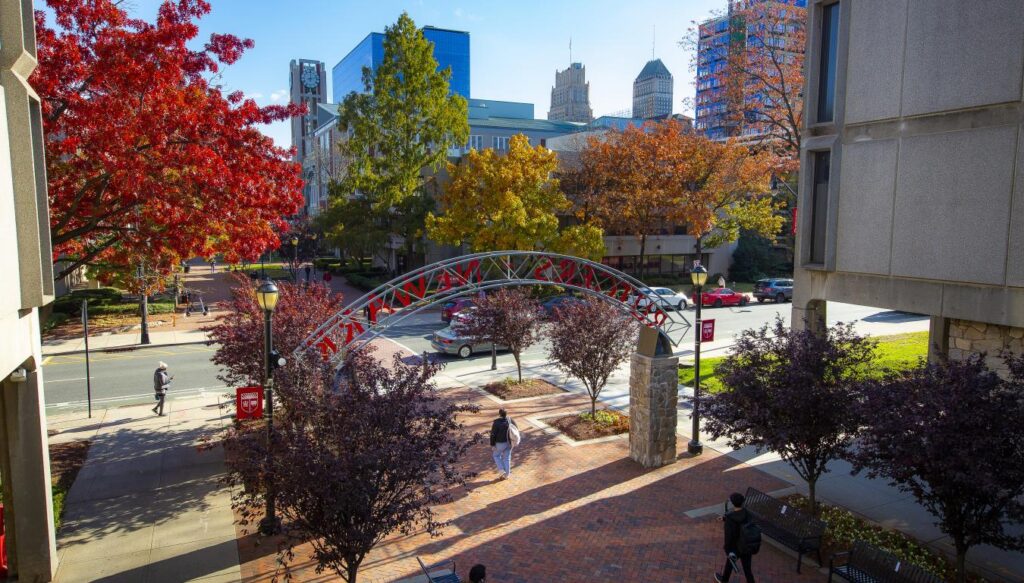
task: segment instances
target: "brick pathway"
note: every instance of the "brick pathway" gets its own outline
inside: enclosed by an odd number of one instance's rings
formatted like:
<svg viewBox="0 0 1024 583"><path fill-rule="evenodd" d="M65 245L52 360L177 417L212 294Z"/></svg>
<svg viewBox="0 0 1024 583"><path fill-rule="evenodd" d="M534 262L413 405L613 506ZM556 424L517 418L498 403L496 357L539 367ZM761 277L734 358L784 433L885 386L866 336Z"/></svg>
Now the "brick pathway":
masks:
<svg viewBox="0 0 1024 583"><path fill-rule="evenodd" d="M685 454L687 439L680 437L677 447L681 454L676 464L654 470L645 470L628 458L628 441L623 439L574 447L526 422L526 417L542 417L585 408L589 401L577 395L565 394L506 406L524 430L523 444L515 451L512 480L497 481L486 442L474 448L465 463L468 468L480 473L454 501L437 509L442 518L453 521L441 538L431 539L423 533L389 538L367 557L360 571L360 582L388 582L418 574L416 555L428 563L453 558L464 580L470 566L478 562L488 566L488 582L713 581L713 573L722 567L721 524L715 517L689 518L685 512L719 504L731 491L744 491L748 485L769 492L789 485L754 468L708 450L698 459ZM794 572L795 560L765 543L755 561L757 580L763 583L818 581L823 577L809 566L801 577ZM277 557L271 540L258 545L255 537L238 533L243 582L271 581ZM471 401L481 406L481 412L466 421L472 431L486 431L499 405L476 390L461 387L445 390L452 399ZM307 551L299 549L293 573L297 581L336 581L337 576L315 574Z"/></svg>

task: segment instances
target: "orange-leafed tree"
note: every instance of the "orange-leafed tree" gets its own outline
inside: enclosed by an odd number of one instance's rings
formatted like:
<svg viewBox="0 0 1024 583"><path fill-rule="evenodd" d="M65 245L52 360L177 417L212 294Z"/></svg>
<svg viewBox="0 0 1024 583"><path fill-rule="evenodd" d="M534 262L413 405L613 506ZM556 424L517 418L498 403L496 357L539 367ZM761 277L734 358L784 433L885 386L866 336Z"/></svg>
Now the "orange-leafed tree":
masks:
<svg viewBox="0 0 1024 583"><path fill-rule="evenodd" d="M573 177L570 182L576 185L579 196L572 196L576 212L592 214L607 232L636 236L640 242L640 273L642 277L647 238L683 225L695 239L698 258L705 247L715 247L736 239L742 228L770 237L779 230L783 219L776 214L776 206L768 195L774 158L769 152L755 151L734 141L716 142L689 131L676 121L666 121L591 138L580 154L579 168L587 175Z"/></svg>

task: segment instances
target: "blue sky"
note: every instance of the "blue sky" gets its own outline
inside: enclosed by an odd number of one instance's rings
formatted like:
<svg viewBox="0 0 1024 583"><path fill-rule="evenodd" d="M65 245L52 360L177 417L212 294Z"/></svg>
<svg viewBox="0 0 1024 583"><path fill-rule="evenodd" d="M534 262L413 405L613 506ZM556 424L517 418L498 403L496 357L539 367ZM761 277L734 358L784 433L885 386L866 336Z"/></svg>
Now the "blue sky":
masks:
<svg viewBox="0 0 1024 583"><path fill-rule="evenodd" d="M212 32L229 33L253 39L256 45L240 61L224 70L223 83L230 90L240 89L262 104L287 102L288 64L294 57L324 60L328 71L370 31L382 31L405 10L419 24L470 31L471 37L471 97L534 103L536 118L546 118L555 71L569 64L569 37L572 36L573 59L586 65L592 106L596 116L630 108L633 79L651 56L653 31L656 57L661 58L675 78L675 112L692 113L682 99L694 97L691 56L676 43L696 21L724 9L728 0L560 0L536 1L376 0L372 2L348 0L210 0L213 12L201 21L201 37L205 38ZM158 0L129 0L133 14L152 20ZM264 128L280 146L290 146L290 128L285 122Z"/></svg>

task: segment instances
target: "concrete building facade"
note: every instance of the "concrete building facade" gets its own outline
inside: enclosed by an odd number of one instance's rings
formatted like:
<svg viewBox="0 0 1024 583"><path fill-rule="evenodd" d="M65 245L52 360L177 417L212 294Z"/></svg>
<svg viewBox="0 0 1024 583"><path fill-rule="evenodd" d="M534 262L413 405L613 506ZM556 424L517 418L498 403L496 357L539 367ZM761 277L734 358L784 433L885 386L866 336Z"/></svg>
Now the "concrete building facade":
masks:
<svg viewBox="0 0 1024 583"><path fill-rule="evenodd" d="M1024 3L1014 0L968 3L957 0L813 0L809 3L803 148L801 162L793 326L819 328L825 323L826 301L839 301L931 315L930 357L957 357L986 350L998 368L997 349L1024 351L1024 189Z"/></svg>
<svg viewBox="0 0 1024 583"><path fill-rule="evenodd" d="M673 110L673 77L664 64L660 59L653 59L647 63L635 80L633 86L632 118L647 119L663 117L671 115Z"/></svg>
<svg viewBox="0 0 1024 583"><path fill-rule="evenodd" d="M0 194L0 243L7 252L0 255L0 273L4 273L4 284L0 289L0 479L2 485L9 572L20 581L51 581L57 567L46 422L43 394L39 316L38 309L54 299L41 103L27 80L37 64L32 0L0 0Z"/></svg>
<svg viewBox="0 0 1024 583"><path fill-rule="evenodd" d="M589 102L589 84L586 80L586 68L581 63L575 62L563 71L556 71L556 82L551 91L551 104L547 118L552 121L566 121L584 123L589 123L593 118L593 112Z"/></svg>

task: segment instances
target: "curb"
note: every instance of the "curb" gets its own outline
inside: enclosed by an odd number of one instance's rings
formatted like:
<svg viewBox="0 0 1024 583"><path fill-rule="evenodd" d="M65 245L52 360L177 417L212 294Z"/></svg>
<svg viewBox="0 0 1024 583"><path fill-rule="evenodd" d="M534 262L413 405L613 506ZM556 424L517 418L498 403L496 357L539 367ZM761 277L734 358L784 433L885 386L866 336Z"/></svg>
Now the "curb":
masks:
<svg viewBox="0 0 1024 583"><path fill-rule="evenodd" d="M190 341L143 345L141 344L135 344L97 348L90 348L88 353L105 352L110 352L153 348L189 345L208 344L210 340L201 340L197 341ZM83 354L87 351L83 349L70 350L55 352L47 352L44 347L42 354L43 357L67 355L72 354Z"/></svg>

